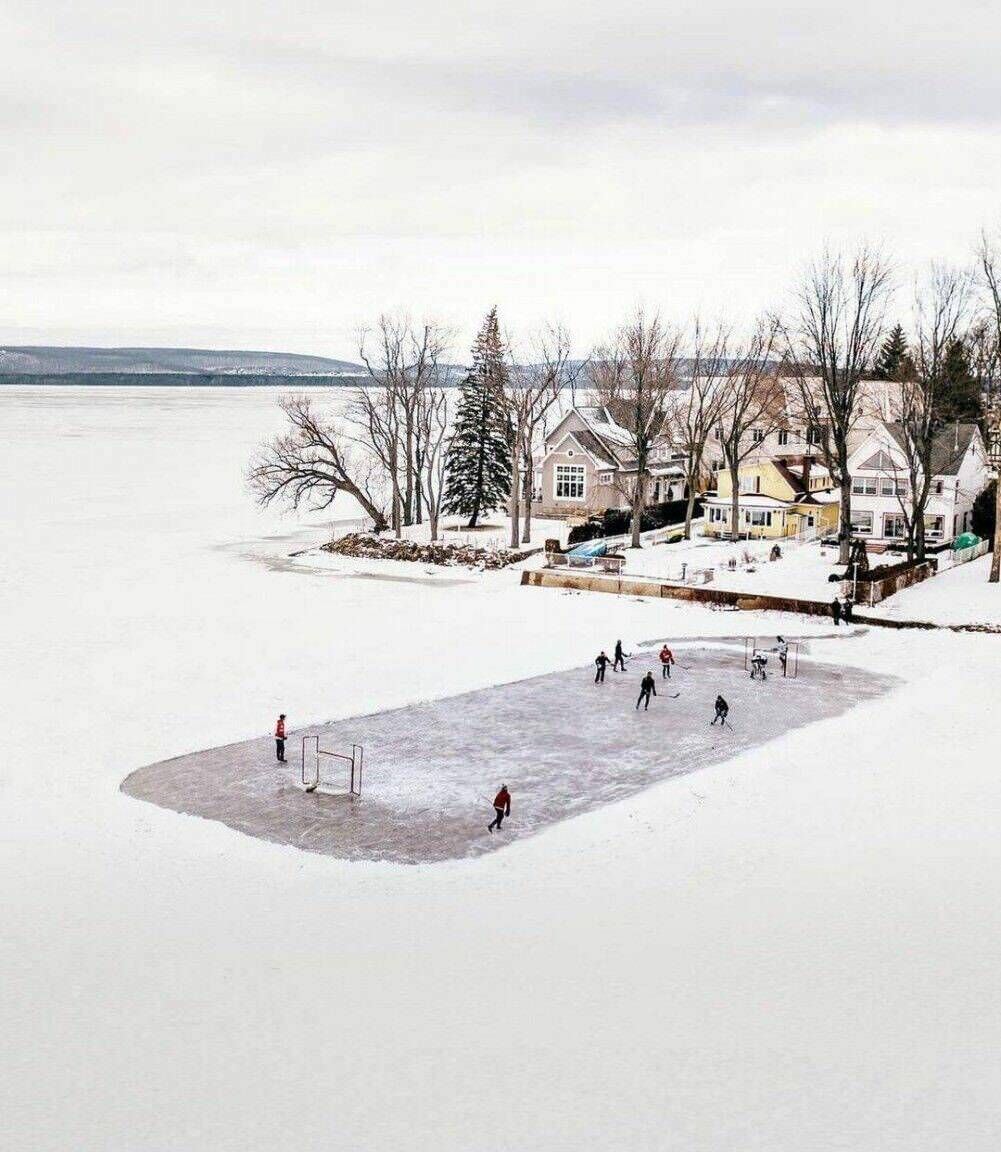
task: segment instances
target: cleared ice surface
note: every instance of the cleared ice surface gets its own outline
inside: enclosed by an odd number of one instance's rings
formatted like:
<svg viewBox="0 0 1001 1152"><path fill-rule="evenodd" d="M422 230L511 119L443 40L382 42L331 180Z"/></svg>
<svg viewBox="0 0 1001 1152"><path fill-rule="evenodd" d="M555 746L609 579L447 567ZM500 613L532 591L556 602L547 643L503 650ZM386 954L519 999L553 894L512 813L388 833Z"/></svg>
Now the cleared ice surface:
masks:
<svg viewBox="0 0 1001 1152"><path fill-rule="evenodd" d="M535 833L559 821L634 794L660 780L697 770L816 720L843 714L857 702L886 693L896 681L858 669L801 661L797 679L780 677L775 656L767 682L751 681L743 666L743 639L731 645L674 645L677 666L670 681L662 679L655 648L633 656L625 673L608 671L604 684L595 684L593 667L577 668L310 728L325 749L347 753L353 743L364 746L364 780L361 798L305 792L299 787L302 731L290 734L286 765L276 763L273 739L258 739L189 754L137 770L121 786L127 794L177 811L217 820L246 834L346 859L419 863L479 855ZM499 833L487 833L492 798L502 782L513 792L512 816ZM639 681L648 669L655 673L658 694L647 711L636 711ZM729 700L732 728L710 726L717 692Z"/></svg>

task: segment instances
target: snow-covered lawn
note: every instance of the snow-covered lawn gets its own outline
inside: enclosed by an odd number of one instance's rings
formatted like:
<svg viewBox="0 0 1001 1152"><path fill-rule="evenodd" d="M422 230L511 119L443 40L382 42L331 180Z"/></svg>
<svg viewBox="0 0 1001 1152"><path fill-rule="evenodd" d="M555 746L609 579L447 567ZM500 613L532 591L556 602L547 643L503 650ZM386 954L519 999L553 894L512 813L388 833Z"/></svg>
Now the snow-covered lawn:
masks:
<svg viewBox="0 0 1001 1152"><path fill-rule="evenodd" d="M880 630L811 643L813 657L904 678L897 689L840 717L817 718L804 696L804 725L696 773L666 781L485 856L427 867L341 861L256 839L123 796L117 786L136 765L267 733L279 709L295 728L317 718L354 716L580 665L616 639L733 635L736 616L677 603L519 588L517 571L456 585L335 577L290 566L286 553L326 539L331 515L306 522L257 513L242 491L241 473L252 444L278 426L270 395L261 390L0 390L2 692L7 720L0 788L0 1031L0 1146L37 1152L187 1152L614 1149L699 1152L994 1152L999 1136L1001 797L998 637ZM760 634L818 632L818 621L744 613L741 628Z"/></svg>
<svg viewBox="0 0 1001 1152"><path fill-rule="evenodd" d="M988 583L991 559L989 554L968 563L949 570L900 592L866 612L892 619L929 621L941 624L978 624L1001 625L1001 585Z"/></svg>
<svg viewBox="0 0 1001 1152"><path fill-rule="evenodd" d="M695 533L692 540L623 550L626 560L625 573L681 581L683 567L713 570L713 586L723 589L828 601L834 596L838 586L828 581L829 575L839 571L836 548L822 547L819 542L778 541L782 554L780 559L770 562L769 555L774 542L759 540L734 542L714 540ZM731 560L736 564L732 571L729 565Z"/></svg>

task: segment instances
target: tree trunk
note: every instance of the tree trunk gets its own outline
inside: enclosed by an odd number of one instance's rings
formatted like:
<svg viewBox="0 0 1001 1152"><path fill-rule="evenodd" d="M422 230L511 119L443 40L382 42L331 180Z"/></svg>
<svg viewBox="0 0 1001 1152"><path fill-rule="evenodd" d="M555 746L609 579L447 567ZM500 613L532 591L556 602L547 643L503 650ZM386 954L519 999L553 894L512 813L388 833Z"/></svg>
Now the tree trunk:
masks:
<svg viewBox="0 0 1001 1152"><path fill-rule="evenodd" d="M995 524L992 561L989 582L994 583L1001 583L1001 473L996 482L995 509L996 520Z"/></svg>
<svg viewBox="0 0 1001 1152"><path fill-rule="evenodd" d="M519 472L520 456L516 435L514 448L512 452L512 473L510 491L510 546L513 550L519 547L519 522L520 508L519 504L520 490L520 477Z"/></svg>
<svg viewBox="0 0 1001 1152"><path fill-rule="evenodd" d="M525 461L525 473L523 491L524 504L522 538L522 543L527 544L531 543L532 509L532 490L533 486L532 463L531 458L527 457Z"/></svg>
<svg viewBox="0 0 1001 1152"><path fill-rule="evenodd" d="M841 522L839 536L839 563L847 567L850 557L851 535L851 482L847 467L847 457L840 464L840 474L842 478L840 489L840 512Z"/></svg>
<svg viewBox="0 0 1001 1152"><path fill-rule="evenodd" d="M735 542L739 540L739 470L737 464L729 465L729 472L731 483L731 524L730 539Z"/></svg>
<svg viewBox="0 0 1001 1152"><path fill-rule="evenodd" d="M642 470L638 470L632 501L631 518L631 547L637 549L641 547L642 514L644 505L645 485L645 477Z"/></svg>
<svg viewBox="0 0 1001 1152"><path fill-rule="evenodd" d="M685 482L688 490L684 529L684 539L691 540L691 528L694 512L695 495L696 485L689 479Z"/></svg>
<svg viewBox="0 0 1001 1152"><path fill-rule="evenodd" d="M925 559L926 549L924 515L923 513L918 516L914 525L915 551L914 559L920 562Z"/></svg>

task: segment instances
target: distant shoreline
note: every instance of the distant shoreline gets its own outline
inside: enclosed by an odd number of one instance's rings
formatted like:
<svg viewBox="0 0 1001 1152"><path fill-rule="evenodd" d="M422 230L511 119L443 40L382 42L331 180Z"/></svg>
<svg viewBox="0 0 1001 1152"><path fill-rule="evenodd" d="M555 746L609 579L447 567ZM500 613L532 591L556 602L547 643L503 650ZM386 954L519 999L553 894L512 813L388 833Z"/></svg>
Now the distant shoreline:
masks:
<svg viewBox="0 0 1001 1152"><path fill-rule="evenodd" d="M283 387L293 389L297 387L355 387L371 382L369 377L361 375L274 375L221 373L217 374L191 373L99 373L88 372L54 374L36 373L0 373L0 390L4 387L158 387L165 388L188 387L230 387L235 388L258 387Z"/></svg>

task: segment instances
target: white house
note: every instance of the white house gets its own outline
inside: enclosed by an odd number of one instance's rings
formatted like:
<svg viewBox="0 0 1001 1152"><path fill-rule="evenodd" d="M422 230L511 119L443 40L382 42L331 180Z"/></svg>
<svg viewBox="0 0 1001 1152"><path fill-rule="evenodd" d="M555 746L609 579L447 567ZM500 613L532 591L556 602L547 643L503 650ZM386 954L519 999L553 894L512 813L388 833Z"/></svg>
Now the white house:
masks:
<svg viewBox="0 0 1001 1152"><path fill-rule="evenodd" d="M907 533L905 510L910 511L910 480L904 439L900 424L884 423L873 429L851 455L848 463L851 480L852 534L880 545L906 541ZM932 481L925 513L925 534L928 544L946 543L969 528L974 501L990 480L989 465L984 441L977 424L949 424L936 437L932 454Z"/></svg>

